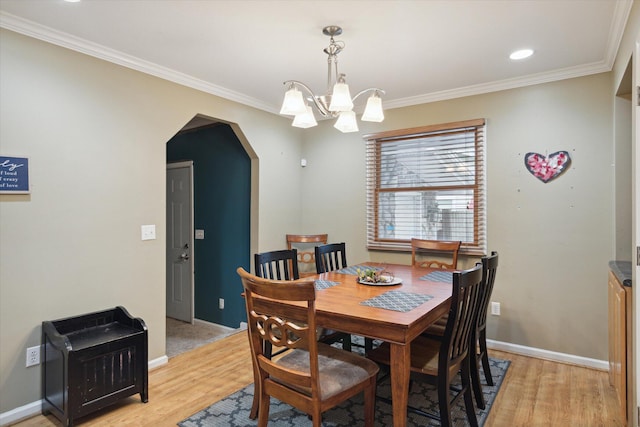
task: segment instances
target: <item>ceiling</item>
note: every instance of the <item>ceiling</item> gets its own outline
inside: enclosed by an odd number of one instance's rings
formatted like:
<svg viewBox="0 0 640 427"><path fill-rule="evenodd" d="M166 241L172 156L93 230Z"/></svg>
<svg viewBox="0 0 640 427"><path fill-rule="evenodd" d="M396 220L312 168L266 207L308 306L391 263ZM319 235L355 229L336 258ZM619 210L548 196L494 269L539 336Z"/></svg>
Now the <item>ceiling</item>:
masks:
<svg viewBox="0 0 640 427"><path fill-rule="evenodd" d="M278 113L285 89L283 82L290 79L303 81L321 96L327 89L327 57L323 50L330 42L321 29L328 25L340 25L344 33L336 38L346 44L339 56L339 70L345 74L352 94L369 87L379 87L387 91L382 101L385 108L400 107L610 71L613 63L632 4L630 0L440 0L351 1L189 0L83 0L76 4L59 0L0 0L0 26L15 31L270 112ZM507 58L512 51L525 47L535 49L535 55L518 63Z"/></svg>

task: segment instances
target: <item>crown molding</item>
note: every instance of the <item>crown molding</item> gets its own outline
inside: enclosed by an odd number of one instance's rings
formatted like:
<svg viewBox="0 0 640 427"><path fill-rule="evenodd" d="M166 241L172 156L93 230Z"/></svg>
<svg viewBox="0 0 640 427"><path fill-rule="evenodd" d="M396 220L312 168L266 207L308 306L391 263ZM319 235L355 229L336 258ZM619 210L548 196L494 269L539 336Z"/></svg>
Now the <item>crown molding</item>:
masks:
<svg viewBox="0 0 640 427"><path fill-rule="evenodd" d="M513 78L484 84L474 85L409 97L383 102L384 109L392 109L452 99L495 92L562 80L594 74L611 71L611 66L603 62L599 62L583 66L571 67L550 72L541 73L530 75L520 78Z"/></svg>
<svg viewBox="0 0 640 427"><path fill-rule="evenodd" d="M616 2L613 19L612 20L608 39L607 50L605 57L605 60L608 65L610 70L612 69L621 43L624 35L624 31L633 5L633 0L625 0Z"/></svg>
<svg viewBox="0 0 640 427"><path fill-rule="evenodd" d="M277 113L276 107L254 98L202 80L171 69L121 52L71 35L4 12L0 12L0 27L84 54L135 70L167 80L178 84L214 95L268 112Z"/></svg>
<svg viewBox="0 0 640 427"><path fill-rule="evenodd" d="M156 64L71 35L4 12L0 12L0 27L50 43L154 76L185 86L268 112L277 114L280 108L257 99ZM383 101L383 105L386 110L500 91L611 71L624 33L624 29L633 4L632 0L616 2L605 59L599 62L521 77L474 85L392 100Z"/></svg>

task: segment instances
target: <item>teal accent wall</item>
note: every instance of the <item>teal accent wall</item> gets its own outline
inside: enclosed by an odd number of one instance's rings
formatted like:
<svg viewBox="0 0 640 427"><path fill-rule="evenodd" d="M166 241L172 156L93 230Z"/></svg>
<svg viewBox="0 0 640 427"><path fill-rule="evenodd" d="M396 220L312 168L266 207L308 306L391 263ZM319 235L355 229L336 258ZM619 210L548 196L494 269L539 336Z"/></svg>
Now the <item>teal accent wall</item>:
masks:
<svg viewBox="0 0 640 427"><path fill-rule="evenodd" d="M194 228L205 230L205 240L194 240L195 258L195 317L206 321L237 328L241 321L246 321L244 301L241 296L242 286L236 271L239 266L250 269L250 193L251 171L250 159L230 126L218 125L176 135L167 144L167 162L193 160L194 166ZM225 298L225 309L219 309L218 298Z"/></svg>

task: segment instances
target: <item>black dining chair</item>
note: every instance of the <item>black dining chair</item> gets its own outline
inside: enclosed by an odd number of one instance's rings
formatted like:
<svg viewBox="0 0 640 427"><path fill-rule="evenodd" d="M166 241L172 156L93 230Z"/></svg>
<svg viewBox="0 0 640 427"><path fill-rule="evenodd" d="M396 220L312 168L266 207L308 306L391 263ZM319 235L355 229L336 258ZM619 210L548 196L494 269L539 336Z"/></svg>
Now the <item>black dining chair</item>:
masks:
<svg viewBox="0 0 640 427"><path fill-rule="evenodd" d="M475 360L472 360L471 373L477 405L484 410L486 406L479 375L479 364L482 364L484 374L487 385L493 386L494 383L491 372L488 354L486 338L486 325L488 308L494 286L498 264L498 253L494 250L491 255L482 258L483 276L483 292L477 317L476 326L472 340L472 349L476 351L476 341L479 350L475 355Z"/></svg>
<svg viewBox="0 0 640 427"><path fill-rule="evenodd" d="M317 274L325 273L347 267L346 254L346 244L343 242L316 246L314 250L316 269ZM351 350L352 342L350 334L334 332L336 334L334 339L342 341L343 349L349 351Z"/></svg>
<svg viewBox="0 0 640 427"><path fill-rule="evenodd" d="M293 249L280 250L254 254L254 260L256 275L260 277L275 280L295 280L299 279L297 251L294 247Z"/></svg>
<svg viewBox="0 0 640 427"><path fill-rule="evenodd" d="M467 417L471 427L478 426L472 394L471 377L471 367L473 352L470 345L475 328L478 308L482 293L483 278L481 265L471 269L453 273L453 288L450 307L444 334L437 340L421 335L411 342L411 371L423 375L437 384L438 396L439 416L428 412L423 408L408 406L407 410L439 421L443 427L453 426L451 407L460 397L464 398ZM390 365L390 344L384 343L366 356L380 364ZM451 389L452 379L459 373L461 377L462 389ZM449 396L452 390L456 392L451 401Z"/></svg>
<svg viewBox="0 0 640 427"><path fill-rule="evenodd" d="M317 246L315 248L315 254L316 272L319 274L337 270L347 267L346 252L346 245L343 241L342 243L335 243Z"/></svg>
<svg viewBox="0 0 640 427"><path fill-rule="evenodd" d="M486 405L482 389L482 385L479 374L480 365L482 365L486 382L490 386L494 385L489 362L486 338L486 323L488 307L491 297L496 275L498 264L498 253L494 250L490 256L483 257L477 265L481 265L483 274L482 294L478 304L478 310L476 324L471 340L471 348L474 352L474 356L471 361L471 375L473 390L478 408L485 409ZM442 339L445 329L447 321L447 314L424 331L423 335L436 340Z"/></svg>

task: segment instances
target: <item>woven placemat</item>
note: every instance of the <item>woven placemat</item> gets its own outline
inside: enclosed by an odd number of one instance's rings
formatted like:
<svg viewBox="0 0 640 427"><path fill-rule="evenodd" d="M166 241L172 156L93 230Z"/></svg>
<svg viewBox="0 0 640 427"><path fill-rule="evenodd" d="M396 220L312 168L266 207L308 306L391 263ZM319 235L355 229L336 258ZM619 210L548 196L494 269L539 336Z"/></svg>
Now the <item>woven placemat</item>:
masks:
<svg viewBox="0 0 640 427"><path fill-rule="evenodd" d="M444 271L442 272L438 271L434 271L424 276L420 277L420 280L426 280L440 282L452 283L453 279L453 273Z"/></svg>
<svg viewBox="0 0 640 427"><path fill-rule="evenodd" d="M330 281L326 280L316 280L315 283L315 289L318 290L327 289L339 284L339 282Z"/></svg>
<svg viewBox="0 0 640 427"><path fill-rule="evenodd" d="M433 297L429 295L413 293L395 290L392 290L362 302L359 304L374 307L403 312L407 312L432 299Z"/></svg>
<svg viewBox="0 0 640 427"><path fill-rule="evenodd" d="M381 267L370 266L364 265L355 265L357 266L353 266L345 267L339 270L334 271L340 274L354 275L358 275L357 271L358 269L363 270L368 270L379 271L384 269Z"/></svg>

